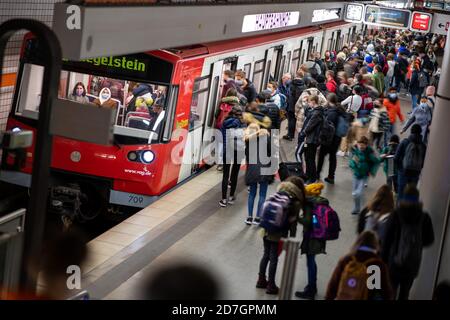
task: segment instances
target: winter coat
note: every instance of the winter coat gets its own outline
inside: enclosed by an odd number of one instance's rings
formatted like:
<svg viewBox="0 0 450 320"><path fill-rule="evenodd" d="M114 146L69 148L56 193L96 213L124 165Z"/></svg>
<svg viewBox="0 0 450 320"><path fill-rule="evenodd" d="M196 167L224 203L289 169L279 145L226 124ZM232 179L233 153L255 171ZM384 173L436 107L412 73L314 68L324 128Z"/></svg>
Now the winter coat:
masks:
<svg viewBox="0 0 450 320"><path fill-rule="evenodd" d="M222 98L226 96L227 91L231 88L233 88L237 90L238 91L240 91L240 87L239 89L236 83L233 79L228 79L223 86L222 91Z"/></svg>
<svg viewBox="0 0 450 320"><path fill-rule="evenodd" d="M230 139L235 139L241 137L238 139L244 139L244 129L245 125L241 121L239 118L231 117L227 117L224 121L221 129L223 141L223 155L227 154L226 153L227 147L235 152L232 159L230 154L230 158L239 163L243 160L244 156L244 142L242 141L237 142L237 146L232 149L232 145L228 146ZM242 132L236 132L233 130L239 130ZM239 146L243 146L241 150L239 150Z"/></svg>
<svg viewBox="0 0 450 320"><path fill-rule="evenodd" d="M290 200L290 204L288 210L288 214L289 228L285 232L275 233L268 233L266 230L266 236L269 241L279 242L281 238L285 238L289 236L294 237L296 236L297 226L297 222L300 218L299 214L303 204L304 196L302 192L296 185L291 182L285 182L280 183L277 188L277 192L285 193L289 196Z"/></svg>
<svg viewBox="0 0 450 320"><path fill-rule="evenodd" d="M256 100L257 93L256 89L253 83L248 79L246 79L248 85L242 88L243 94L246 98L247 99L247 103L250 103Z"/></svg>
<svg viewBox="0 0 450 320"><path fill-rule="evenodd" d="M312 222L313 209L315 204L324 204L328 205L329 201L325 198L318 196L320 197L307 197L305 203L303 210L303 214L299 218L298 222L303 225L303 239L300 247L301 249L301 254L314 254L314 255L326 253L326 240L316 239L311 238L312 226L313 220Z"/></svg>
<svg viewBox="0 0 450 320"><path fill-rule="evenodd" d="M372 109L369 117L370 119L369 127L369 131L375 133L385 132L387 130L387 126L391 124L390 123L389 117L387 113L387 110L384 106L380 108L374 108Z"/></svg>
<svg viewBox="0 0 450 320"><path fill-rule="evenodd" d="M340 106L327 106L325 110L326 112L326 116L327 120L333 124L334 128L337 128L339 120L339 116L345 116L345 109Z"/></svg>
<svg viewBox="0 0 450 320"><path fill-rule="evenodd" d="M271 125L271 119L267 116L262 113L253 111L248 111L243 113L243 118L244 122L248 125L248 124L255 123L261 127L261 128L270 129Z"/></svg>
<svg viewBox="0 0 450 320"><path fill-rule="evenodd" d="M216 112L216 127L217 129L221 129L224 121L234 105L238 105L239 103L239 98L235 96L230 96L226 97L222 97L219 107Z"/></svg>
<svg viewBox="0 0 450 320"><path fill-rule="evenodd" d="M301 131L303 127L305 119L305 111L308 105L308 97L311 95L317 95L319 98L319 106L325 107L327 103L327 101L324 95L316 88L308 88L310 89L305 89L298 99L295 105L295 115L297 120L296 125L296 127L297 131Z"/></svg>
<svg viewBox="0 0 450 320"><path fill-rule="evenodd" d="M321 144L319 139L320 135L320 131L322 127L324 118L324 107L318 106L312 110L308 115L307 120L305 120L305 126L303 130L305 137L305 144Z"/></svg>
<svg viewBox="0 0 450 320"><path fill-rule="evenodd" d="M318 83L317 86L318 90L326 97L328 95L329 91L326 83Z"/></svg>
<svg viewBox="0 0 450 320"><path fill-rule="evenodd" d="M426 142L428 129L432 119L432 113L430 108L427 103L422 104L422 102L420 105L413 110L410 116L403 129L403 131L405 131L413 124L419 124L421 128L422 132L422 138L424 142L425 140Z"/></svg>
<svg viewBox="0 0 450 320"><path fill-rule="evenodd" d="M429 247L434 241L434 232L432 222L430 216L422 210L421 206L414 204L411 205L400 205L390 216L386 226L385 241L383 242L382 253L383 260L386 262L392 275L399 275L403 277L416 277L420 267L420 263L416 265L398 266L394 261L399 249L400 238L402 229L405 225L422 224L421 228L422 232L422 247Z"/></svg>
<svg viewBox="0 0 450 320"><path fill-rule="evenodd" d="M379 159L376 157L375 153L371 147L367 145L367 147L363 152L357 147L352 147L352 153L353 155L349 162L349 165L352 171L354 176L358 179L362 179L368 177L370 173L370 175L375 176L378 168L379 163Z"/></svg>
<svg viewBox="0 0 450 320"><path fill-rule="evenodd" d="M390 215L390 213L386 213L380 216L380 212L375 211L371 211L368 207L365 207L359 215L357 229L357 233L359 234L366 230L374 231L377 235L380 242L380 246L382 246L384 242L387 222Z"/></svg>
<svg viewBox="0 0 450 320"><path fill-rule="evenodd" d="M421 95L423 92L425 88L424 87L420 87L419 82L419 72L418 70L414 70L412 73L409 90L412 95Z"/></svg>
<svg viewBox="0 0 450 320"><path fill-rule="evenodd" d="M385 86L384 79L384 74L381 72L377 72L379 73L375 73L372 75L373 83L374 86L380 95L383 93L385 88L383 87Z"/></svg>
<svg viewBox="0 0 450 320"><path fill-rule="evenodd" d="M330 80L332 81L327 81L326 83L326 87L328 91L332 93L336 93L337 89L337 84L335 80Z"/></svg>
<svg viewBox="0 0 450 320"><path fill-rule="evenodd" d="M405 170L403 170L403 159L405 155L405 152L409 143L417 143L422 144L423 148L425 148L424 156L425 158L426 150L426 145L422 142L422 138L421 135L417 134L413 134L411 133L409 137L403 140L402 140L397 149L394 159L395 164L398 170L398 172L406 176L419 176L421 172L405 172Z"/></svg>
<svg viewBox="0 0 450 320"><path fill-rule="evenodd" d="M281 122L280 115L280 110L278 106L273 102L270 102L270 101L265 104L261 104L259 107L260 112L267 116L271 119L271 129L279 129L280 127Z"/></svg>
<svg viewBox="0 0 450 320"><path fill-rule="evenodd" d="M274 181L274 177L276 169L272 169L271 165L274 160L271 154L271 146L270 133L265 129L260 129L258 125L256 125L257 131L252 130L252 125L248 126L244 133L245 147L245 152L247 167L245 178L246 185L251 185L257 183L266 182L270 184ZM265 158L270 157L269 163L262 163L268 160L261 158L261 154ZM261 150L260 148L265 148L265 150Z"/></svg>
<svg viewBox="0 0 450 320"><path fill-rule="evenodd" d="M384 98L383 104L386 108L389 116L390 121L392 125L395 124L397 116L403 123L404 120L404 116L401 111L400 105L400 101L397 97L397 99L395 102L391 102L388 98Z"/></svg>
<svg viewBox="0 0 450 320"><path fill-rule="evenodd" d="M359 250L354 255L359 262L363 262L372 259L377 259L370 265L377 265L380 269L381 282L380 285L381 289L369 290L368 300L394 300L394 293L391 284L388 268L386 264L381 259L377 254L370 252ZM341 279L342 276L347 265L352 259L353 255L349 254L340 259L330 279L325 296L325 300L335 300L337 296Z"/></svg>
<svg viewBox="0 0 450 320"><path fill-rule="evenodd" d="M286 97L288 97L288 106L287 111L291 112L295 112L296 108L296 104L301 95L306 88L306 86L304 80L299 78L294 78L291 84L290 91L290 95Z"/></svg>

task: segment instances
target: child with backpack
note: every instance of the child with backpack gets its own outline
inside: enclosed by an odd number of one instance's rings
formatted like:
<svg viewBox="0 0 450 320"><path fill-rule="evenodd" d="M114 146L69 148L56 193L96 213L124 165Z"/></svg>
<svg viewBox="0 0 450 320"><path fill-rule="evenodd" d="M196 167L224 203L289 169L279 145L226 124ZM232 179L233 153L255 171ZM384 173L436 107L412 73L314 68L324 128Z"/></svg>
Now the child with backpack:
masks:
<svg viewBox="0 0 450 320"><path fill-rule="evenodd" d="M379 255L380 251L379 241L377 235L372 231L367 230L360 234L349 254L340 259L333 273L328 285L325 300L393 300L393 293L389 276L388 268ZM376 265L380 271L381 280L378 288L369 286L374 283L369 278L371 274L368 268Z"/></svg>
<svg viewBox="0 0 450 320"><path fill-rule="evenodd" d="M398 192L397 185L397 174L398 176L397 168L394 163L394 159L400 140L398 135L392 135L389 141L388 145L383 148L380 153L380 161L384 162L383 168L387 179L386 184L396 193Z"/></svg>
<svg viewBox="0 0 450 320"><path fill-rule="evenodd" d="M434 232L432 222L430 217L427 213L423 211L423 205L419 200L419 192L413 184L409 184L404 190L404 195L400 200L398 207L393 211L388 220L385 233L385 238L383 242L382 253L383 260L387 263L392 281L393 289L398 295L398 300L407 300L409 296L409 292L418 273L420 268L423 248L431 245L434 241Z"/></svg>
<svg viewBox="0 0 450 320"><path fill-rule="evenodd" d="M369 176L375 177L378 167L379 161L375 154L374 150L369 145L369 141L366 136L362 136L357 142L356 146L352 147L352 157L349 162L349 166L353 172L352 185L352 194L354 201L354 206L352 212L353 215L357 215L360 213L364 190Z"/></svg>
<svg viewBox="0 0 450 320"><path fill-rule="evenodd" d="M276 286L275 279L276 271L278 260L278 249L281 238L289 236L295 237L297 221L299 216L300 209L304 206L305 198L305 191L303 181L300 177L290 176L277 187L277 193L270 197L264 204L262 211L262 219L260 225L264 233L263 239L264 247L264 253L260 262L259 273L259 277L255 287L266 289L266 294L277 294L280 289ZM266 271L269 264L268 281L266 278Z"/></svg>
<svg viewBox="0 0 450 320"><path fill-rule="evenodd" d="M299 223L303 225L303 240L301 244L301 253L306 255L308 278L308 283L304 290L295 292L296 297L304 299L314 300L317 293L317 267L315 257L318 254L326 254L326 240L334 240L338 238L340 230L340 226L338 217L335 211L331 208L327 199L321 196L321 191L325 186L321 183L316 183L305 186L306 200L303 209L303 214L299 219Z"/></svg>

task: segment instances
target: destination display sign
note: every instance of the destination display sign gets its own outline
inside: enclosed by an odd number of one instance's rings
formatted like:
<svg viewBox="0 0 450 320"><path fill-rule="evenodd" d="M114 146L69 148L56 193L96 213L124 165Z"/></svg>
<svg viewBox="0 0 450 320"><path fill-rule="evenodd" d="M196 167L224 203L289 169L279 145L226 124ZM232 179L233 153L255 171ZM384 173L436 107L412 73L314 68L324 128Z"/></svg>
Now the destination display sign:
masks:
<svg viewBox="0 0 450 320"><path fill-rule="evenodd" d="M412 15L411 23L410 28L412 31L422 32L426 33L430 31L431 27L431 25L432 15L428 13L418 12L413 12Z"/></svg>
<svg viewBox="0 0 450 320"><path fill-rule="evenodd" d="M300 15L300 11L294 11L292 12L264 13L261 14L245 15L243 20L242 31L243 33L260 31L265 30L272 30L287 27L294 26L299 23Z"/></svg>
<svg viewBox="0 0 450 320"><path fill-rule="evenodd" d="M346 6L345 17L344 15L344 20L348 22L362 22L364 14L364 5L360 4L349 4Z"/></svg>
<svg viewBox="0 0 450 320"><path fill-rule="evenodd" d="M382 7L371 5L367 5L365 9L364 22L365 24L370 25L400 29L408 29L410 21L411 13L410 11L406 10L391 8Z"/></svg>

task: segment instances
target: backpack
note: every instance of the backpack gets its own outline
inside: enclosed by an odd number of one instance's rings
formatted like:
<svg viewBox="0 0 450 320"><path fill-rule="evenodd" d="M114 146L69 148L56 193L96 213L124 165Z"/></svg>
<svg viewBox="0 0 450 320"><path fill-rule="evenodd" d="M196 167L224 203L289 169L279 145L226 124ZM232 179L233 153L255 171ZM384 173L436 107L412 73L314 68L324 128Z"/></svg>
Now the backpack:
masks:
<svg viewBox="0 0 450 320"><path fill-rule="evenodd" d="M424 213L420 218L418 223L407 224L407 223L402 224L400 232L400 236L398 244L397 251L394 257L393 261L396 266L404 270L405 269L414 273L418 271L420 265L422 254L423 241L422 236L422 229Z"/></svg>
<svg viewBox="0 0 450 320"><path fill-rule="evenodd" d="M219 110L219 114L216 120L216 127L217 129L221 129L224 121L232 109L233 106L229 104L223 103L221 103L219 107L220 111Z"/></svg>
<svg viewBox="0 0 450 320"><path fill-rule="evenodd" d="M270 233L283 232L287 230L289 225L288 220L288 210L291 203L290 197L286 193L282 192L277 192L266 200L263 205L261 212L261 219L260 226Z"/></svg>
<svg viewBox="0 0 450 320"><path fill-rule="evenodd" d="M320 131L319 136L319 143L324 146L330 146L333 141L335 133L335 128L332 122L329 121L325 115Z"/></svg>
<svg viewBox="0 0 450 320"><path fill-rule="evenodd" d="M312 215L312 229L311 238L322 240L335 240L339 238L339 233L341 230L340 226L340 222L337 214L329 205L325 204L314 204Z"/></svg>
<svg viewBox="0 0 450 320"><path fill-rule="evenodd" d="M423 161L425 153L424 146L420 143L415 143L411 141L410 142L407 146L405 152L402 162L403 170L406 171L411 171L420 172L423 166Z"/></svg>
<svg viewBox="0 0 450 320"><path fill-rule="evenodd" d="M280 109L282 110L286 110L288 105L287 100L287 96L280 92L278 92L278 94L280 98Z"/></svg>
<svg viewBox="0 0 450 320"><path fill-rule="evenodd" d="M366 215L366 219L365 223L364 230L370 230L375 231L378 236L379 241L380 239L380 243L382 243L385 237L387 223L389 216L389 214L384 215L381 217L376 218L374 214L373 213L369 215Z"/></svg>
<svg viewBox="0 0 450 320"><path fill-rule="evenodd" d="M245 151L244 130L244 128L231 128L226 130L226 137L227 145L231 141L233 141L233 150L234 152L242 155Z"/></svg>
<svg viewBox="0 0 450 320"><path fill-rule="evenodd" d="M308 69L308 71L313 79L316 79L319 74L319 72L318 72L316 67L317 63L315 60L313 67L312 65L312 67Z"/></svg>
<svg viewBox="0 0 450 320"><path fill-rule="evenodd" d="M352 256L350 261L346 265L343 271L341 276L337 293L336 300L368 300L369 290L367 284L368 275L367 270L367 266L376 262L379 262L379 259L373 258L367 260L363 262L358 261L355 256Z"/></svg>
<svg viewBox="0 0 450 320"><path fill-rule="evenodd" d="M379 124L379 129L381 132L385 132L389 130L391 124L390 121L389 117L387 113L388 112L382 112L380 113Z"/></svg>
<svg viewBox="0 0 450 320"><path fill-rule="evenodd" d="M418 75L418 80L419 86L420 88L424 88L428 86L429 83L428 80L427 76L424 71L420 71Z"/></svg>
<svg viewBox="0 0 450 320"><path fill-rule="evenodd" d="M350 122L348 118L347 113L346 116L339 115L338 118L337 127L336 125L335 135L342 138L343 137L347 136L348 132L350 128Z"/></svg>

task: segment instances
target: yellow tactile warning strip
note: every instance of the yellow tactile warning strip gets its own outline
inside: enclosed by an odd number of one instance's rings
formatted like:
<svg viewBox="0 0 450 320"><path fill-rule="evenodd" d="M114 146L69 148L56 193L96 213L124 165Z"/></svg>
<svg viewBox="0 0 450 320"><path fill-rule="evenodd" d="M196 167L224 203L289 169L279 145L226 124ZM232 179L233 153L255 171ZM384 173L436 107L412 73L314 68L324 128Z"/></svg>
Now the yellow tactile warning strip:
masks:
<svg viewBox="0 0 450 320"><path fill-rule="evenodd" d="M104 272L98 272L92 273L93 270L102 265L114 256L133 244L133 251L137 250L146 243L139 244L139 240L148 232L154 229L166 220L182 209L190 204L217 185L222 179L222 174L211 168L162 197L148 207L140 211L104 233L88 243L89 257L82 269L83 274L91 281L100 276Z"/></svg>

